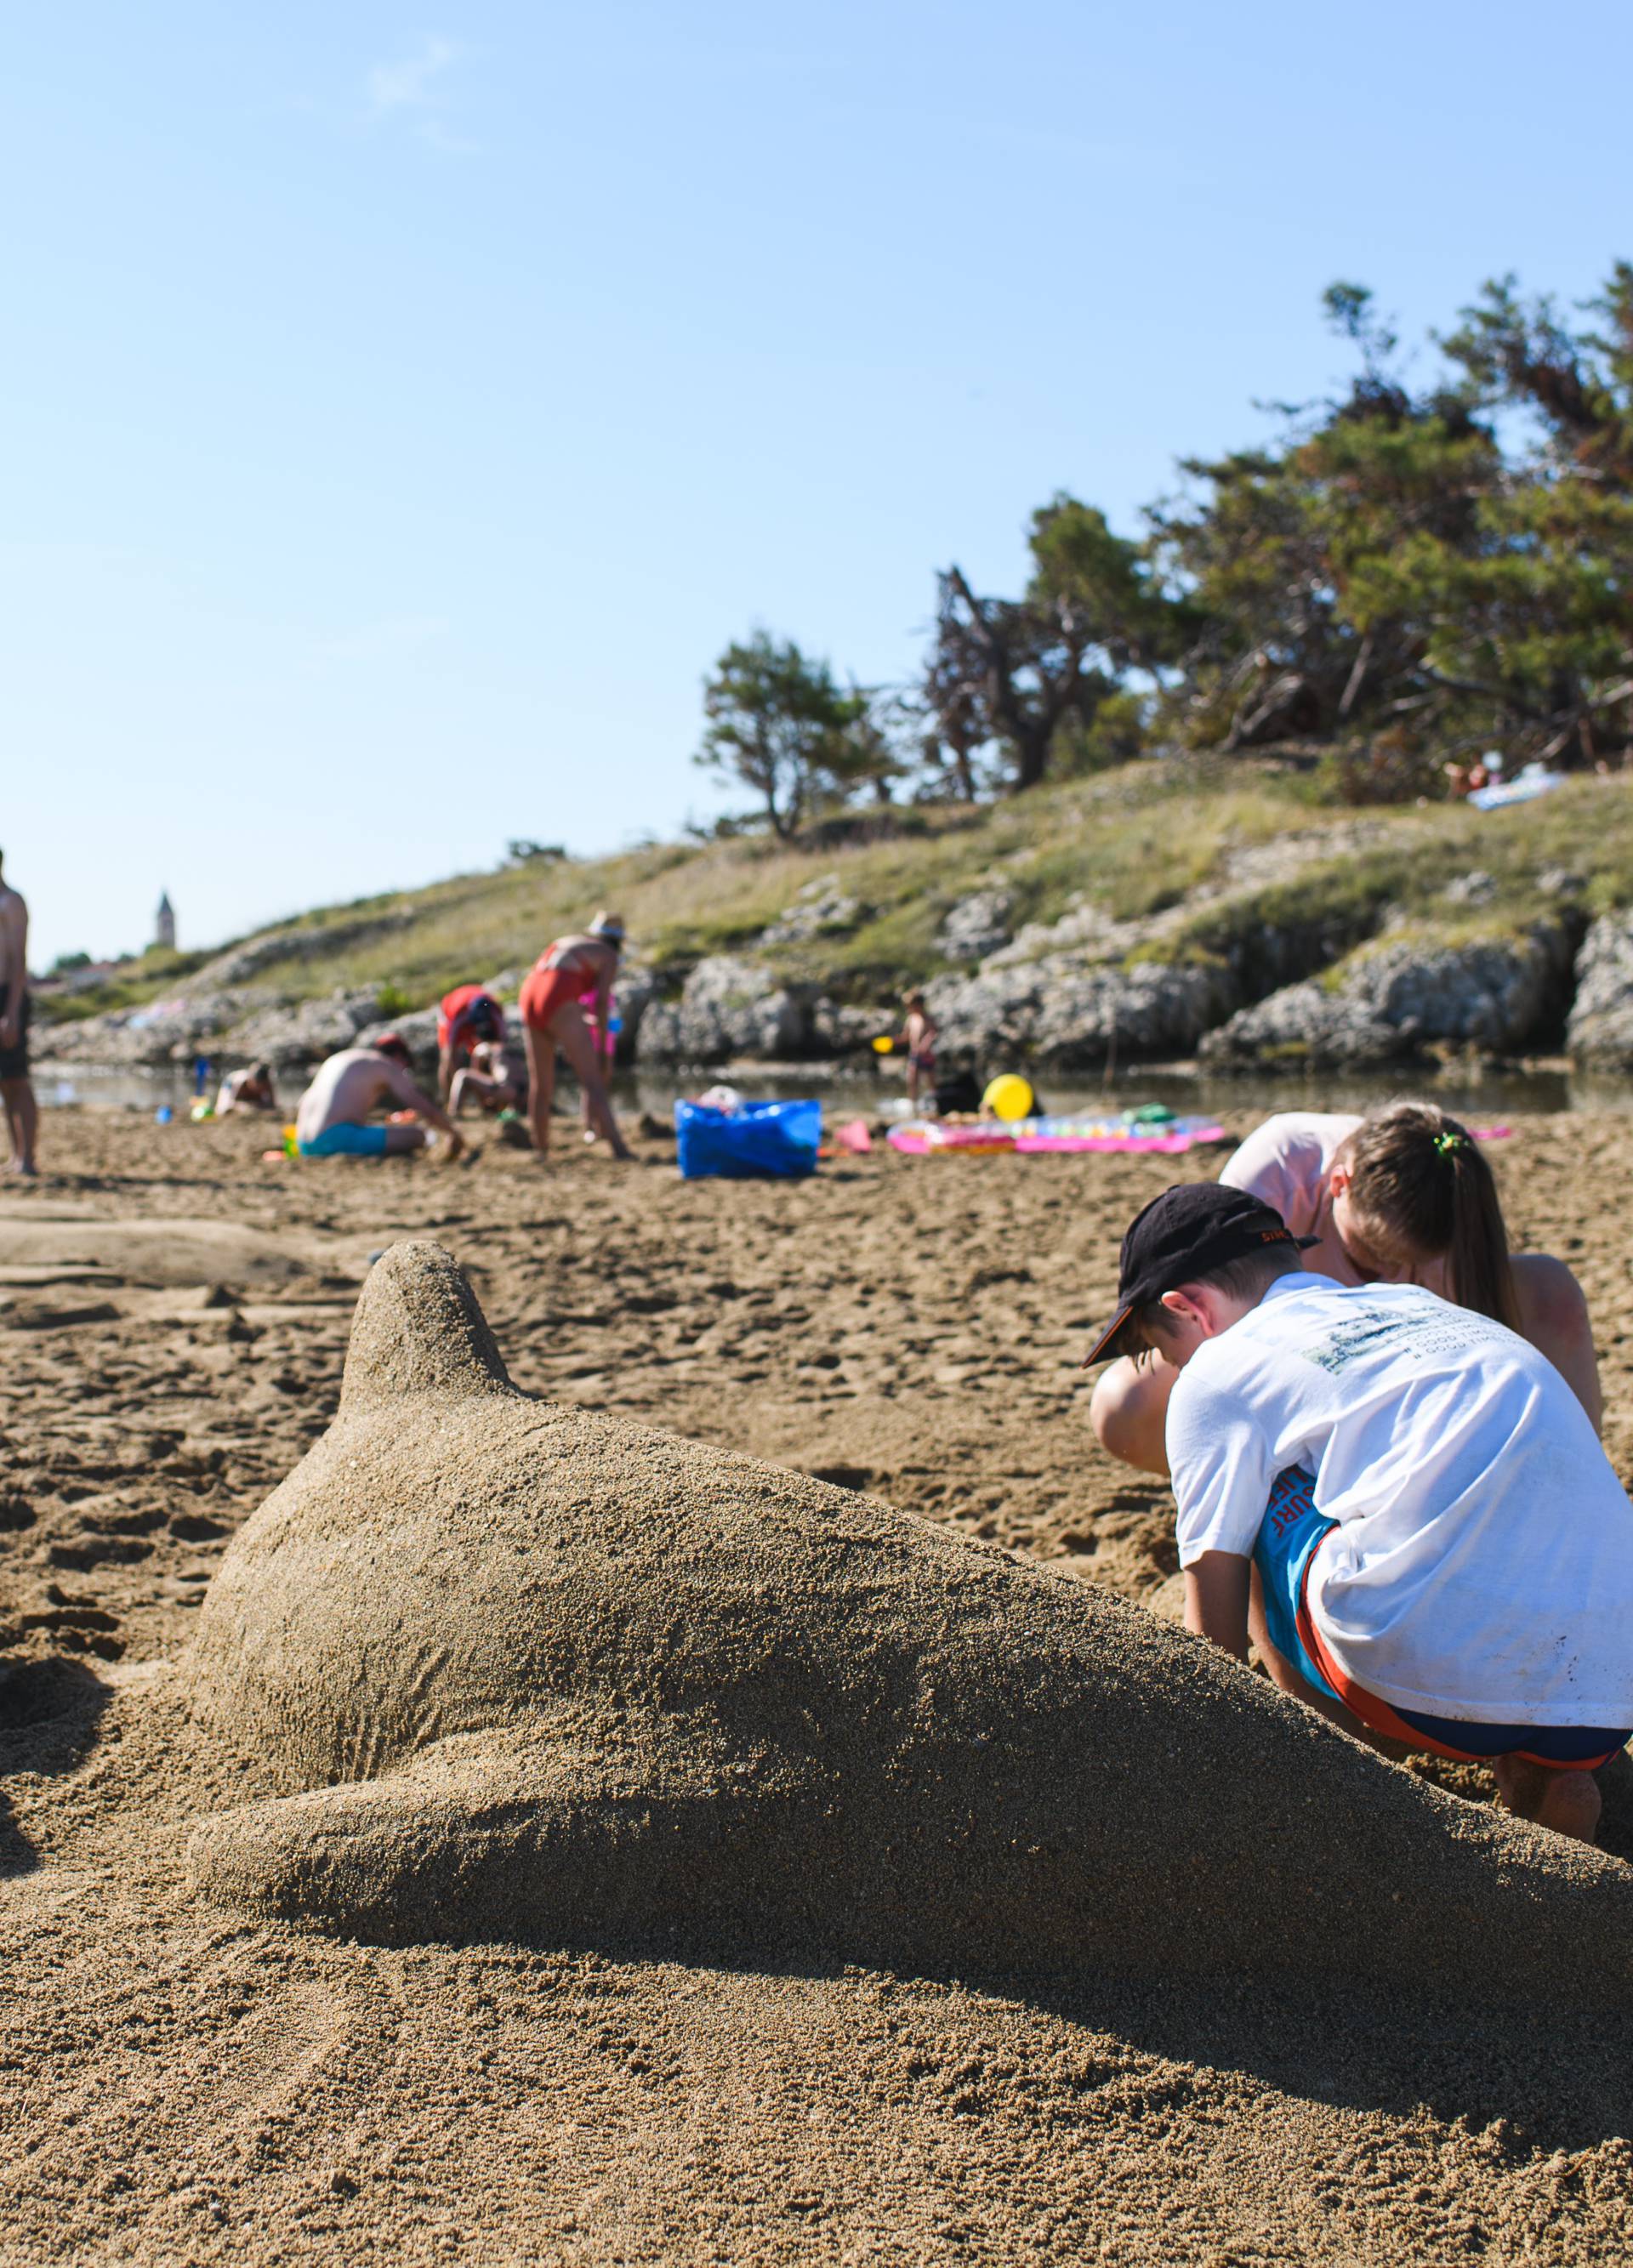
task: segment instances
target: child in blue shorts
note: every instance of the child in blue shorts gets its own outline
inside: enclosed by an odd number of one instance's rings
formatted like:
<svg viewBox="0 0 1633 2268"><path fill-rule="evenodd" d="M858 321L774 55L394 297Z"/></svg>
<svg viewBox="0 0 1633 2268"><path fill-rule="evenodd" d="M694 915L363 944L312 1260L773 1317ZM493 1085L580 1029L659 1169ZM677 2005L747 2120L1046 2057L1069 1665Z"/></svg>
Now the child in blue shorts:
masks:
<svg viewBox="0 0 1633 2268"><path fill-rule="evenodd" d="M1411 1285L1342 1285L1306 1270L1280 1215L1248 1193L1213 1183L1171 1189L1137 1217L1123 1242L1118 1311L1088 1359L1156 1349L1179 1372L1165 1423L1189 1627L1245 1660L1250 1631L1278 1684L1360 1735L1383 1735L1420 1750L1489 1762L1509 1808L1561 1832L1592 1840L1601 1802L1592 1772L1624 1745L1633 1727L1633 1509L1571 1388L1535 1348L1499 1323Z"/></svg>

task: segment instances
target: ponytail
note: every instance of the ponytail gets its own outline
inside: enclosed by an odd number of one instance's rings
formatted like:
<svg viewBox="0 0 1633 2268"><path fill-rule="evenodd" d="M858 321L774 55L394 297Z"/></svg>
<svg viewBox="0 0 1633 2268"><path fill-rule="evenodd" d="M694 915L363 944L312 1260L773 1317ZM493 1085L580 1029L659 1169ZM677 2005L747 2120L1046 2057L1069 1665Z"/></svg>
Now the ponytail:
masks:
<svg viewBox="0 0 1633 2268"><path fill-rule="evenodd" d="M1450 1293L1456 1303L1517 1329L1518 1316L1510 1264L1508 1237L1493 1171L1466 1128L1434 1105L1400 1101L1364 1120L1341 1152L1350 1171L1349 1201L1360 1219L1374 1227L1385 1247L1404 1248L1422 1257L1447 1257Z"/></svg>

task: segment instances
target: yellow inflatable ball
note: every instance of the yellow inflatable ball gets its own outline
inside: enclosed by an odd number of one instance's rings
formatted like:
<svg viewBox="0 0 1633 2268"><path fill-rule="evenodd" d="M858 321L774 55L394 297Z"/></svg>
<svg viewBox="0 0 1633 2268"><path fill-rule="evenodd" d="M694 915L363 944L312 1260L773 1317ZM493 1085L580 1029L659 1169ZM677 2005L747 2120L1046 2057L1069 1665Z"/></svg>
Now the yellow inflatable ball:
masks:
<svg viewBox="0 0 1633 2268"><path fill-rule="evenodd" d="M1033 1092L1029 1083L1019 1075L1009 1073L994 1078L987 1086L983 1095L981 1106L984 1114L989 1113L1007 1123L1020 1121L1031 1114L1034 1101Z"/></svg>

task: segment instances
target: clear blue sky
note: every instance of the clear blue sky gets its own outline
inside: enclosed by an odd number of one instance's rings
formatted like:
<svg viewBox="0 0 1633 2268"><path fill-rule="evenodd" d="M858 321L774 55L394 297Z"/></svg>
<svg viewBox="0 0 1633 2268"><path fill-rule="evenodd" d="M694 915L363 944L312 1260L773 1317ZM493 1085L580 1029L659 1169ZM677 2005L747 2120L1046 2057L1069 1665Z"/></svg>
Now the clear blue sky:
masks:
<svg viewBox="0 0 1633 2268"><path fill-rule="evenodd" d="M113 4L13 11L0 110L8 272L0 571L0 845L35 915L34 959L142 944L162 884L175 896L184 943L208 943L281 912L493 863L512 834L602 850L718 806L692 766L701 675L726 642L761 622L871 682L911 671L944 562L994 589L1017 583L1027 513L1064 486L1131 528L1180 455L1254 438L1253 399L1318 394L1346 367L1316 303L1334 276L1370 282L1410 336L1441 323L1493 272L1580 298L1633 243L1626 151L1633 12L1590 0L1559 27L1517 1L1381 0L1366 11L1178 0L1154 10L1097 0L831 0L820 10L738 0L462 6Z"/></svg>

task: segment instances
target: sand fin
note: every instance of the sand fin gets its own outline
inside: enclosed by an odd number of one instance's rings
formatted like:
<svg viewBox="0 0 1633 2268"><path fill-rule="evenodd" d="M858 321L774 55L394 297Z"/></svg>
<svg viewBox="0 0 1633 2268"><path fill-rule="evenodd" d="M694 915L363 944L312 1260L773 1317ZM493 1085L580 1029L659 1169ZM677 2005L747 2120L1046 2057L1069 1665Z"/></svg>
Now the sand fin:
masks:
<svg viewBox="0 0 1633 2268"><path fill-rule="evenodd" d="M244 1806L200 1822L188 1851L194 1886L212 1901L260 1918L291 1920L372 1942L531 1940L589 1944L612 1934L647 1940L671 1933L691 1874L701 1813L720 1833L721 1802L710 1776L653 1793L630 1755L569 1741L536 1742L499 1751L483 1736L456 1735L425 1750L386 1777Z"/></svg>
<svg viewBox="0 0 1633 2268"><path fill-rule="evenodd" d="M361 1293L353 1322L342 1390L342 1411L352 1415L409 1395L489 1395L514 1391L497 1345L467 1279L449 1254L433 1241L403 1241L389 1248L373 1268Z"/></svg>

